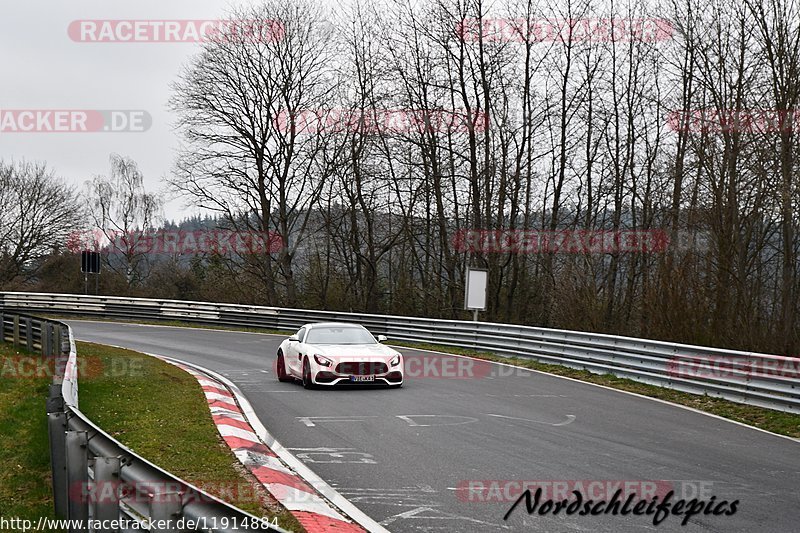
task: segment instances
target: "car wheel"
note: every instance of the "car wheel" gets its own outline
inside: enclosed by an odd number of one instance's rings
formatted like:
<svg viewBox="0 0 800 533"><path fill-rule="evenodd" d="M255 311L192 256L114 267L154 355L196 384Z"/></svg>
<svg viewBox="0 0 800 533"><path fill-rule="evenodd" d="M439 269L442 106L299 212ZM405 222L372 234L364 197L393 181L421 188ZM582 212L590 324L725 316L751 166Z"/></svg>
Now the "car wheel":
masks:
<svg viewBox="0 0 800 533"><path fill-rule="evenodd" d="M310 364L307 358L303 362L302 375L303 377L302 382L304 388L309 389L313 389L314 387L311 376Z"/></svg>
<svg viewBox="0 0 800 533"><path fill-rule="evenodd" d="M287 374L286 369L284 357L282 351L279 351L277 355L277 377L280 382L289 382L293 379Z"/></svg>
<svg viewBox="0 0 800 533"><path fill-rule="evenodd" d="M402 383L400 384L389 385L389 388L394 389L398 389L402 387Z"/></svg>

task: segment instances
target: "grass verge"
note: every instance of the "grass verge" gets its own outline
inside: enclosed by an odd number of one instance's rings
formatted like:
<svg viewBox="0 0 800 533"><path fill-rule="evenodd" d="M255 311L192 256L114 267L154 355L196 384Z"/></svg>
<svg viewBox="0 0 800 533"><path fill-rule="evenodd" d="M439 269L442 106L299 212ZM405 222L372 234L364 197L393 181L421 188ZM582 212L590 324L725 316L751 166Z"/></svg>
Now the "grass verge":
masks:
<svg viewBox="0 0 800 533"><path fill-rule="evenodd" d="M18 518L36 523L40 517L54 517L51 483L50 455L45 402L51 377L47 373L34 370L41 355L33 354L0 341L0 358L2 362L0 369L0 515L6 519Z"/></svg>
<svg viewBox="0 0 800 533"><path fill-rule="evenodd" d="M558 365L542 363L525 358L513 357L504 357L489 353L432 344L391 341L395 345L418 349L438 351L469 356L481 359L505 363L578 380L602 385L659 399L693 408L776 433L800 439L800 415L732 402L724 399L692 394L638 382L630 379L617 377L611 374L595 374L588 371L575 369Z"/></svg>
<svg viewBox="0 0 800 533"><path fill-rule="evenodd" d="M137 352L80 341L77 346L79 357L84 359L84 376L80 381L80 409L112 436L145 458L177 476L255 515L271 519L275 516L281 528L301 532L303 528L290 513L276 503L241 465L219 435L200 386L194 377L172 365Z"/></svg>

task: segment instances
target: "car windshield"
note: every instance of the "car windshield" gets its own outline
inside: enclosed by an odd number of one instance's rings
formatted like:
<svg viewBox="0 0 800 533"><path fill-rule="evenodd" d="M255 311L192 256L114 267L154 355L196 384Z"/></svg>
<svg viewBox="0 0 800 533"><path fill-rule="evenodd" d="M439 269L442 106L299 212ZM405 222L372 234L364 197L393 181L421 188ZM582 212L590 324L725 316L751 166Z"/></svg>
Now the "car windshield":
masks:
<svg viewBox="0 0 800 533"><path fill-rule="evenodd" d="M359 327L335 326L321 326L312 328L306 336L305 343L320 344L375 344L376 340L366 329Z"/></svg>

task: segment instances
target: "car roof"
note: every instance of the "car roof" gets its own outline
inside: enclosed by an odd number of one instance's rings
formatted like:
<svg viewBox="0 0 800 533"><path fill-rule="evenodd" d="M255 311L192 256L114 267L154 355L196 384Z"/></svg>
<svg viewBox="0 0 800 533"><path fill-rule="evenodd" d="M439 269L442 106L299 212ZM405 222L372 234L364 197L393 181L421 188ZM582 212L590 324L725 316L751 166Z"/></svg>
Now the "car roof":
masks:
<svg viewBox="0 0 800 533"><path fill-rule="evenodd" d="M343 322L320 322L316 323L309 323L304 325L304 327L312 329L315 327L359 327L363 328L362 324Z"/></svg>

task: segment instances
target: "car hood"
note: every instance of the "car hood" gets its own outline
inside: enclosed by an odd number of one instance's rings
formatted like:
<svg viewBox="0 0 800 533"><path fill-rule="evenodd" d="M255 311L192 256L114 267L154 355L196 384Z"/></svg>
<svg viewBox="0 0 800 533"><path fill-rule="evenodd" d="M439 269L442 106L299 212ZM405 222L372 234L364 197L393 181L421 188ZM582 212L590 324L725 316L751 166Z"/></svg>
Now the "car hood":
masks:
<svg viewBox="0 0 800 533"><path fill-rule="evenodd" d="M308 345L308 352L311 354L318 354L329 358L337 362L370 361L376 361L389 362L398 352L390 348L380 344L367 344L365 345Z"/></svg>

